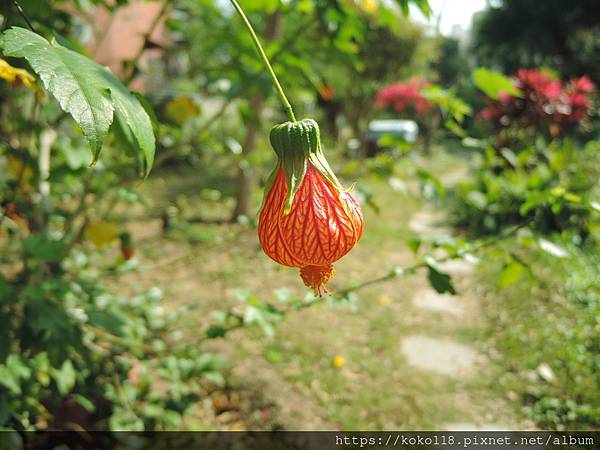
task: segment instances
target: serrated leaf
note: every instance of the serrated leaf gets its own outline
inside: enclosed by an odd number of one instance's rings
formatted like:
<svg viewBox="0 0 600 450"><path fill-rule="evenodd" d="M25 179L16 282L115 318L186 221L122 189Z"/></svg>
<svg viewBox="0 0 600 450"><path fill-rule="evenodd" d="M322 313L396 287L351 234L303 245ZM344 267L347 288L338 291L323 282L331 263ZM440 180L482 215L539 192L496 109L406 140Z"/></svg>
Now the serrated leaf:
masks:
<svg viewBox="0 0 600 450"><path fill-rule="evenodd" d="M151 121L146 111L135 96L116 78L108 68L98 65L87 57L60 44L55 40L49 42L37 34L19 27L12 27L0 36L0 47L7 56L25 58L41 80L46 90L54 96L63 110L69 113L81 128L92 149L95 162L98 158L103 142L116 115L121 125L127 130L144 157L144 173L148 173L153 163L155 147L155 140Z"/></svg>
<svg viewBox="0 0 600 450"><path fill-rule="evenodd" d="M82 129L91 146L94 153L98 154L113 119L114 107L111 102L106 89L98 89L94 82L89 83L100 74L94 73L102 68L92 63L85 57L63 47L56 43L53 45L37 34L23 28L13 27L2 34L0 45L7 56L25 58L40 77L46 89L54 95L62 109L70 113Z"/></svg>

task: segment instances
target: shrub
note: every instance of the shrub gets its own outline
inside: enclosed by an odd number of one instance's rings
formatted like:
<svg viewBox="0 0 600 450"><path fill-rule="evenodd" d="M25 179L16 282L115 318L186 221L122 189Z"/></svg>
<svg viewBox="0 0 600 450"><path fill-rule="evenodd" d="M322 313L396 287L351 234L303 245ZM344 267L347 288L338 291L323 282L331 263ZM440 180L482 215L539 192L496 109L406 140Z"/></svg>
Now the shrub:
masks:
<svg viewBox="0 0 600 450"><path fill-rule="evenodd" d="M467 227L470 232L477 234L497 233L504 226L529 222L531 227L544 232L572 230L580 240L598 231L598 181L600 173L600 142L593 141L581 147L569 141L546 144L542 140L536 145L531 145L517 154L506 148L497 150L490 146L484 153L473 177L457 186L454 193L454 220L458 225Z"/></svg>
<svg viewBox="0 0 600 450"><path fill-rule="evenodd" d="M396 115L400 114L416 121L419 126L425 152L429 153L442 123L446 129L455 135L460 136L464 135L461 125L466 116L471 115L471 108L454 93L452 89L447 90L422 79L415 79L404 83L399 82L388 85L379 90L375 98L375 104L379 109L389 111Z"/></svg>
<svg viewBox="0 0 600 450"><path fill-rule="evenodd" d="M97 253L67 249L65 242L40 233L16 240L11 247L10 254L23 256L23 260L12 259L13 264L23 268L10 276L0 275L0 322L3 331L0 337L0 426L19 430L68 429L75 425L87 429L138 430L180 428L185 413L202 395L204 382L222 383L223 378L219 371L223 363L220 357L179 343L180 337L174 325L185 309L174 312L167 311L161 306L162 294L156 287L132 297L114 294L103 285L98 263L102 261Z"/></svg>
<svg viewBox="0 0 600 450"><path fill-rule="evenodd" d="M596 88L593 82L585 76L564 83L553 77L550 72L534 69L520 69L512 80L518 91L511 94L505 91L500 91L497 99L490 99L489 105L480 111L479 118L493 123L497 130L512 127L517 127L543 133L552 138L563 137L576 128L586 125L589 120Z"/></svg>
<svg viewBox="0 0 600 450"><path fill-rule="evenodd" d="M420 91L429 85L429 81L418 79L402 83L398 82L384 87L377 93L375 101L377 106L383 110L392 110L399 113L406 112L421 115L431 110L433 106L425 96Z"/></svg>
<svg viewBox="0 0 600 450"><path fill-rule="evenodd" d="M530 267L530 274L508 288L494 289L486 308L492 323L490 330L493 346L499 353L504 370L498 376L503 392L513 392L520 397L525 413L543 429L597 429L600 425L600 388L597 375L600 368L600 337L598 321L600 314L600 289L597 282L597 269L600 264L599 252L591 247L582 249L564 242L563 247L568 251L569 258L558 259L543 252L534 252L525 257L536 263ZM498 281L497 264L488 264L487 276L493 286ZM516 241L506 247L510 252L523 254L524 242Z"/></svg>

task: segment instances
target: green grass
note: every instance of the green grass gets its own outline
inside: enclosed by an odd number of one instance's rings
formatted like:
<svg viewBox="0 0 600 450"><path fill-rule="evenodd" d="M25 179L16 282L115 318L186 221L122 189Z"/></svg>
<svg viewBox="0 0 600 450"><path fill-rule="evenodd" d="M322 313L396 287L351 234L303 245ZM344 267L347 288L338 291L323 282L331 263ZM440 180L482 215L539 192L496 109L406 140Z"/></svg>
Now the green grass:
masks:
<svg viewBox="0 0 600 450"><path fill-rule="evenodd" d="M600 369L600 251L591 245L586 248L568 247L572 257L562 261L543 253L530 250L524 252L516 241L506 242L506 249L523 254L524 260L531 261L534 279L523 278L513 286L500 290L496 285L498 271L492 269L502 263L492 254L488 255L488 269L483 275L483 281L489 290L486 306L489 326L488 332L489 338L499 352L499 361L502 371L497 374L503 389L518 394L524 412L543 429L596 429L600 427L600 382L598 376ZM549 366L554 376L544 379L542 365Z"/></svg>

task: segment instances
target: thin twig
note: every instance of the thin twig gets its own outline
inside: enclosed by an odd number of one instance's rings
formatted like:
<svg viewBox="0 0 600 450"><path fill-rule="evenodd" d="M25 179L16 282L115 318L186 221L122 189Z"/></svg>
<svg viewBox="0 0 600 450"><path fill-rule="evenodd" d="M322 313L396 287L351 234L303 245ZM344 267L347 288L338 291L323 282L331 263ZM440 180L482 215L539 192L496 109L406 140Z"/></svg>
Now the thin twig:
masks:
<svg viewBox="0 0 600 450"><path fill-rule="evenodd" d="M375 284L389 281L398 277L413 273L420 269L431 266L433 264L440 264L455 259L460 259L460 256L449 255L442 258L438 258L432 261L421 261L410 266L406 267L395 267L387 273L374 279L368 280L338 291L332 297L340 299L353 292ZM493 238L474 246L470 251L471 253L476 252L507 238L528 225L532 219L530 218L524 222L513 227ZM298 303L288 308L281 311L282 316L291 312L308 308L325 301L326 297L316 297L308 301L302 303ZM225 329L225 333L242 328L245 324L242 316L239 321ZM202 342L213 338L206 335L195 340L195 342ZM233 315L230 311L228 314Z"/></svg>
<svg viewBox="0 0 600 450"><path fill-rule="evenodd" d="M17 10L24 20L32 32L37 33L37 32L28 18L23 9L20 5L17 0L13 0L13 3Z"/></svg>
<svg viewBox="0 0 600 450"><path fill-rule="evenodd" d="M425 267L429 266L429 262L423 261L405 268L399 267L393 269L386 274L377 278L370 280L361 283L339 291L333 296L342 298L350 293L368 286L391 280L398 276L408 274ZM474 253L509 237L521 229L527 226L534 218L530 218L520 224L516 225L505 232L498 235L491 239L486 240L473 247L470 251L470 253ZM461 259L461 257L459 256L450 255L443 258L435 259L435 263L443 263L455 259Z"/></svg>

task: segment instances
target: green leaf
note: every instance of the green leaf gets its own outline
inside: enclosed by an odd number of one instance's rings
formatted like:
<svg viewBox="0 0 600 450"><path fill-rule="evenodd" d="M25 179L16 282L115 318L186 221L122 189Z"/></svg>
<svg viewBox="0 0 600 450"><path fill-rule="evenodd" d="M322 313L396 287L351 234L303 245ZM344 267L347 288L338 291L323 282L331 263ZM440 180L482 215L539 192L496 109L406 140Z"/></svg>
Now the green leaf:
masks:
<svg viewBox="0 0 600 450"><path fill-rule="evenodd" d="M31 369L27 367L19 355L12 353L14 354L9 355L4 365L0 365L0 385L2 385L8 389L13 393L19 396L22 392L20 384L20 379L28 379L31 375Z"/></svg>
<svg viewBox="0 0 600 450"><path fill-rule="evenodd" d="M244 324L258 324L259 326L267 337L271 337L274 336L274 330L270 323L267 320L263 311L260 309L252 305L248 305L244 312Z"/></svg>
<svg viewBox="0 0 600 450"><path fill-rule="evenodd" d="M212 325L207 328L206 332L206 336L210 339L220 338L225 336L229 330L225 327L217 325Z"/></svg>
<svg viewBox="0 0 600 450"><path fill-rule="evenodd" d="M431 183L437 192L438 195L443 198L446 194L446 190L444 186L440 180L435 176L429 172L420 168L416 170L416 174L423 183Z"/></svg>
<svg viewBox="0 0 600 450"><path fill-rule="evenodd" d="M3 34L0 40L0 44L6 56L25 58L40 77L46 89L54 95L63 110L69 112L81 127L93 150L96 155L100 150L104 139L112 122L114 107L105 88L98 89L96 77L100 75L94 72L104 69L92 63L85 57L56 43L51 44L44 38L28 30L16 27L12 27Z"/></svg>
<svg viewBox="0 0 600 450"><path fill-rule="evenodd" d="M66 360L62 365L59 370L55 369L52 370L52 376L56 382L59 391L61 395L65 395L75 386L76 376L75 370L70 360Z"/></svg>
<svg viewBox="0 0 600 450"><path fill-rule="evenodd" d="M12 300L12 298L14 294L14 288L10 285L6 279L1 273L0 276L0 302Z"/></svg>
<svg viewBox="0 0 600 450"><path fill-rule="evenodd" d="M51 240L46 236L42 234L35 234L23 239L23 249L26 255L42 261L51 262L57 262L63 259L67 251L66 246L64 242Z"/></svg>
<svg viewBox="0 0 600 450"><path fill-rule="evenodd" d="M11 342L11 316L8 311L4 311L0 310L0 330L3 330L0 334L0 361L4 361L8 354L10 350Z"/></svg>
<svg viewBox="0 0 600 450"><path fill-rule="evenodd" d="M481 90L489 97L497 101L501 92L504 92L514 97L521 97L521 92L512 82L509 78L499 73L490 70L482 67L473 71L473 80L476 86Z"/></svg>
<svg viewBox="0 0 600 450"><path fill-rule="evenodd" d="M209 372L204 372L202 375L206 380L213 384L217 386L223 386L227 383L224 377L220 372L214 371L207 371Z"/></svg>
<svg viewBox="0 0 600 450"><path fill-rule="evenodd" d="M512 261L503 268L500 273L498 280L498 286L501 288L505 288L509 286L513 285L526 273L526 268L522 264L517 261Z"/></svg>
<svg viewBox="0 0 600 450"><path fill-rule="evenodd" d="M121 125L132 138L144 159L144 171L147 175L154 160L155 140L151 119L136 97L116 78L108 68L99 65L85 56L59 44L56 40L49 42L37 34L19 27L13 27L0 35L0 47L7 56L25 58L41 80L46 90L54 96L63 110L69 113L81 128L92 149L95 162L98 157L103 143L115 116Z"/></svg>
<svg viewBox="0 0 600 450"><path fill-rule="evenodd" d="M152 122L145 109L139 101L108 69L104 69L106 78L111 85L110 92L115 108L115 114L121 128L127 133L131 144L136 145L142 153L144 163L143 168L146 175L148 174L154 162L155 144L155 140Z"/></svg>
<svg viewBox="0 0 600 450"><path fill-rule="evenodd" d="M432 15L432 11L428 0L396 0L396 1L400 8L404 16L408 17L410 11L409 6L411 3L415 5L427 19Z"/></svg>
<svg viewBox="0 0 600 450"><path fill-rule="evenodd" d="M469 192L465 197L465 199L469 205L474 207L480 210L485 210L487 206L487 200L486 196L482 192L475 190Z"/></svg>
<svg viewBox="0 0 600 450"><path fill-rule="evenodd" d="M440 294L447 293L454 295L457 293L452 283L450 275L439 271L434 267L428 263L428 279L432 287Z"/></svg>
<svg viewBox="0 0 600 450"><path fill-rule="evenodd" d="M136 415L132 410L128 409L116 408L115 410L109 419L109 427L111 431L144 431L144 425L143 420Z"/></svg>
<svg viewBox="0 0 600 450"><path fill-rule="evenodd" d="M2 426L8 421L11 415L11 410L7 396L1 396L0 399L0 448L22 448L22 446L12 445L7 445L9 434Z"/></svg>
<svg viewBox="0 0 600 450"><path fill-rule="evenodd" d="M422 243L422 239L419 237L413 237L415 238L408 239L407 244L412 252L415 256L418 252L420 248Z"/></svg>
<svg viewBox="0 0 600 450"><path fill-rule="evenodd" d="M91 413L95 412L96 408L93 402L89 399L79 394L74 394L73 398L76 402L84 408L90 413Z"/></svg>

